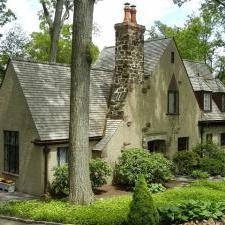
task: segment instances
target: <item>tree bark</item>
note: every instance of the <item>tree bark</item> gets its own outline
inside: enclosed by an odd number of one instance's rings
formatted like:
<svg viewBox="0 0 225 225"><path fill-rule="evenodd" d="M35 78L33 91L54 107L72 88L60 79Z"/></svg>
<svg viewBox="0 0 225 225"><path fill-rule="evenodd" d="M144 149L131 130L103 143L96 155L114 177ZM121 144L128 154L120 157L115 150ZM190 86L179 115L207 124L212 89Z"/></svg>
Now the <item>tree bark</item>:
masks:
<svg viewBox="0 0 225 225"><path fill-rule="evenodd" d="M56 62L58 46L59 39L60 37L61 26L62 20L61 22L62 14L63 10L64 0L57 0L55 12L55 15L52 29L50 29L51 43L50 49L49 60L51 62Z"/></svg>
<svg viewBox="0 0 225 225"><path fill-rule="evenodd" d="M89 165L90 156L89 143L89 98L90 76L90 68L91 64L88 58L91 40L92 31L94 0L74 0L73 36L72 48L71 81L70 117L69 158L69 171L70 191L69 198L70 202L77 204L89 204L95 199L92 191L90 178Z"/></svg>

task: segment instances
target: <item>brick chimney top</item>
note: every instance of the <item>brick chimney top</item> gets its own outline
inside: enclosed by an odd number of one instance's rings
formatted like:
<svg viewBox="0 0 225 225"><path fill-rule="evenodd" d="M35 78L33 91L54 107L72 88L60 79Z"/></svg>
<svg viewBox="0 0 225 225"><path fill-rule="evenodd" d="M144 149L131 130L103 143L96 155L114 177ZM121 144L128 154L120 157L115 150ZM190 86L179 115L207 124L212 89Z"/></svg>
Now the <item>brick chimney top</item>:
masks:
<svg viewBox="0 0 225 225"><path fill-rule="evenodd" d="M136 7L137 6L133 5L131 6L130 7L131 19L131 23L135 24L136 25L137 24L136 15L137 12Z"/></svg>
<svg viewBox="0 0 225 225"><path fill-rule="evenodd" d="M130 10L131 12L130 3L125 3L124 6L125 4L124 11L124 21L122 22L125 22L130 23L131 21L131 14Z"/></svg>

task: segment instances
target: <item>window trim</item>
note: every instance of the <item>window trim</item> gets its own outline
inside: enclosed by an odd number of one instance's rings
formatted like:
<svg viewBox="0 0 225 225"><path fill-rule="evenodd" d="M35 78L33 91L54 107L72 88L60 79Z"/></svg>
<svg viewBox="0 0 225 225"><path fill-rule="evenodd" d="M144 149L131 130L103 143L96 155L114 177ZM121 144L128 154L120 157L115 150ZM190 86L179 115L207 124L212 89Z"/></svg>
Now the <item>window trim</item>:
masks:
<svg viewBox="0 0 225 225"><path fill-rule="evenodd" d="M184 136L186 137L178 137L177 140L177 151L187 151L189 150L189 144L190 140L189 136ZM185 139L186 141L186 149L181 149L179 150L179 139Z"/></svg>
<svg viewBox="0 0 225 225"><path fill-rule="evenodd" d="M3 142L4 148L4 173L10 174L13 175L19 175L20 156L19 151L20 147L19 146L19 131L3 130L3 138L4 144ZM7 143L6 142L6 134L9 133L14 133L14 135L16 135L15 143L14 145ZM10 165L11 161L11 159L13 158L9 157L10 152L13 152L11 151L15 151L14 154L14 161L13 165ZM10 146L12 148L9 150Z"/></svg>
<svg viewBox="0 0 225 225"><path fill-rule="evenodd" d="M179 115L179 91L175 90L168 90L167 97L167 115ZM174 110L173 114L172 112L169 112L170 106L170 99L169 97L171 93L174 94L175 98L174 104L173 108Z"/></svg>
<svg viewBox="0 0 225 225"><path fill-rule="evenodd" d="M224 92L221 96L221 112L225 112L225 95Z"/></svg>
<svg viewBox="0 0 225 225"><path fill-rule="evenodd" d="M203 111L206 112L211 112L212 110L212 93L210 92L204 92L203 95ZM210 109L205 109L205 97L207 94L210 98L210 103L209 101L210 107Z"/></svg>
<svg viewBox="0 0 225 225"><path fill-rule="evenodd" d="M205 141L206 139L206 143L212 143L213 141L213 133L208 133L207 132L206 137ZM209 136L211 140L207 140L209 139Z"/></svg>
<svg viewBox="0 0 225 225"><path fill-rule="evenodd" d="M220 136L220 144L221 146L225 146L225 133L221 133ZM224 135L224 139L222 141L222 135Z"/></svg>

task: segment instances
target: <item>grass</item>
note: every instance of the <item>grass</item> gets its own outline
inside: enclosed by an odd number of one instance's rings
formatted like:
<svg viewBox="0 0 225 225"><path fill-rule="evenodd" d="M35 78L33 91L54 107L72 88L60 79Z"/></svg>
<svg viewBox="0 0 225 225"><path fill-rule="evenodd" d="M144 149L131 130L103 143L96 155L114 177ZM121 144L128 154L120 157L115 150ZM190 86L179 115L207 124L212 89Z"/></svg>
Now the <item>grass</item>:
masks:
<svg viewBox="0 0 225 225"><path fill-rule="evenodd" d="M0 206L0 214L32 219L37 220L60 222L83 225L122 225L126 218L129 208L129 204L131 200L131 196L122 196L108 199L98 200L93 204L89 206L74 206L66 202L53 200L49 202L42 202L38 200L19 202L10 202ZM171 189L165 192L156 194L153 195L154 200L157 207L162 207L170 205L174 205L193 199L193 200L214 201L220 201L225 199L225 182L218 182L200 181L193 183L190 187L177 188Z"/></svg>

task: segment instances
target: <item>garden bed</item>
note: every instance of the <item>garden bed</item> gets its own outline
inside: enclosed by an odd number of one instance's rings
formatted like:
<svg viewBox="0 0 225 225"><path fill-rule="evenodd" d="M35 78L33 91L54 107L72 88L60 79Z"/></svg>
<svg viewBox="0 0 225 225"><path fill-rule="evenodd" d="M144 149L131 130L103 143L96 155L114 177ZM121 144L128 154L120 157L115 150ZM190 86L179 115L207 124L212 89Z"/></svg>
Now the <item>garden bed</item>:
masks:
<svg viewBox="0 0 225 225"><path fill-rule="evenodd" d="M65 201L57 201L53 200L48 202L43 202L38 200L7 203L3 205L0 205L0 214L36 220L50 221L68 223L83 225L122 225L126 219L129 209L129 205L132 197L128 195L123 196L103 199L98 199L95 203L89 206L74 206ZM216 202L225 199L225 182L215 182L201 181L192 183L189 187L177 187L162 193L154 194L153 197L155 203L158 208L174 206L178 204L182 204L188 201L193 200Z"/></svg>

